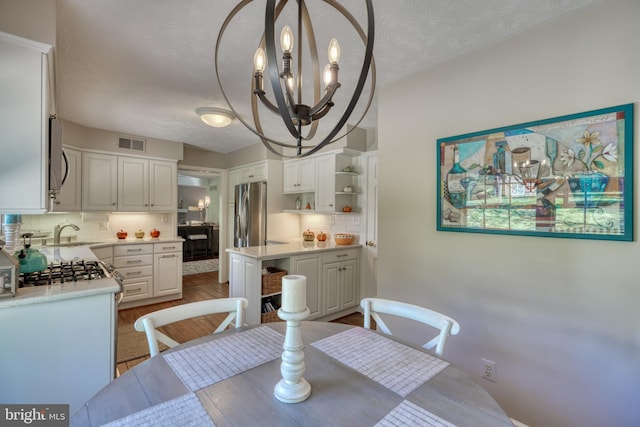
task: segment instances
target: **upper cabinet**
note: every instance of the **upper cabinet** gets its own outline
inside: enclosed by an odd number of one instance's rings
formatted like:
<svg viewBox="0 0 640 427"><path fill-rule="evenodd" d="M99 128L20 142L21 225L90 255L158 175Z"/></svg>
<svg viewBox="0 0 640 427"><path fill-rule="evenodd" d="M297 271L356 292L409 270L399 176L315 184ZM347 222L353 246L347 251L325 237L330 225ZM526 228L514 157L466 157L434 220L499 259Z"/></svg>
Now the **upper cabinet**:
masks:
<svg viewBox="0 0 640 427"><path fill-rule="evenodd" d="M165 212L175 210L177 206L177 163L171 161L149 160L149 211L161 211Z"/></svg>
<svg viewBox="0 0 640 427"><path fill-rule="evenodd" d="M167 161L89 152L82 152L82 209L93 211L149 212L168 212L177 210L177 163L173 161Z"/></svg>
<svg viewBox="0 0 640 427"><path fill-rule="evenodd" d="M82 152L82 209L94 211L116 211L118 199L117 195L118 185L118 157L114 155L89 152Z"/></svg>
<svg viewBox="0 0 640 427"><path fill-rule="evenodd" d="M228 181L228 203L234 203L235 186L239 184L252 182L267 181L269 172L267 160L262 161L230 169L228 173L229 178Z"/></svg>
<svg viewBox="0 0 640 427"><path fill-rule="evenodd" d="M0 157L0 213L43 213L48 207L48 121L50 110L49 102L48 57L51 47L47 45L0 32L0 109L2 113L0 117L0 149L3 153Z"/></svg>
<svg viewBox="0 0 640 427"><path fill-rule="evenodd" d="M118 211L125 212L168 211L177 209L177 166L175 162L152 160L130 157L118 156Z"/></svg>
<svg viewBox="0 0 640 427"><path fill-rule="evenodd" d="M284 193L289 194L313 192L315 191L316 169L316 158L304 158L306 159L286 161L283 164Z"/></svg>
<svg viewBox="0 0 640 427"><path fill-rule="evenodd" d="M291 195L285 212L310 213L341 213L358 212L358 197L361 193L360 176L358 172L359 156L361 152L344 148L340 150L316 156L311 158L284 162L283 170L284 180L284 194L302 195L302 209L295 209L295 199ZM304 205L311 198L315 204L309 209L305 209Z"/></svg>

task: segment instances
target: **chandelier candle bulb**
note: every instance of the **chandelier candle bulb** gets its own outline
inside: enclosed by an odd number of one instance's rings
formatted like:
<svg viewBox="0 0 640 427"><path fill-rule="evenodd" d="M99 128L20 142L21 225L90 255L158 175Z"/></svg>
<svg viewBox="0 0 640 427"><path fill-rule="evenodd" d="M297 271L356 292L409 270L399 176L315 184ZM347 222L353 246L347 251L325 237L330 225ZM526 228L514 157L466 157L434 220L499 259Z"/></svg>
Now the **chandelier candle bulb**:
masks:
<svg viewBox="0 0 640 427"><path fill-rule="evenodd" d="M305 310L306 306L306 277L301 275L287 275L282 278L282 310L291 313L297 313Z"/></svg>

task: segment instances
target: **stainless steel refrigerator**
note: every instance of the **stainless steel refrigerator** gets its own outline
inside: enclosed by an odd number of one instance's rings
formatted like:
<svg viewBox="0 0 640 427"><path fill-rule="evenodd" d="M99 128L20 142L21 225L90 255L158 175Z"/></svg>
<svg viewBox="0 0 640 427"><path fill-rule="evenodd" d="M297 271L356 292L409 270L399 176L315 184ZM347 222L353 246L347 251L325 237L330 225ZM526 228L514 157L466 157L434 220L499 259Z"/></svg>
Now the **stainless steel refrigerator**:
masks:
<svg viewBox="0 0 640 427"><path fill-rule="evenodd" d="M251 183L240 184L235 186L235 206L234 229L234 247L240 247L257 246L266 244L266 234L267 206L266 201L267 182L255 182Z"/></svg>

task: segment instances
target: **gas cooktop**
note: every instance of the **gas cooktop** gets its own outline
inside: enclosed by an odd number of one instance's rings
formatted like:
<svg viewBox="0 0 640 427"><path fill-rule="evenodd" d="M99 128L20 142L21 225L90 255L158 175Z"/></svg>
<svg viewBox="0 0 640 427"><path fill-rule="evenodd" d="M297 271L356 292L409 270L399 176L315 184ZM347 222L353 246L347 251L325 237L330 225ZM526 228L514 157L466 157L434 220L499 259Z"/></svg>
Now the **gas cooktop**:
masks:
<svg viewBox="0 0 640 427"><path fill-rule="evenodd" d="M87 280L95 280L110 277L107 271L101 262L97 261L89 261L80 260L76 261L51 263L45 270L39 272L27 273L21 273L19 279L19 287L39 286L46 285L61 284L67 282L75 282Z"/></svg>

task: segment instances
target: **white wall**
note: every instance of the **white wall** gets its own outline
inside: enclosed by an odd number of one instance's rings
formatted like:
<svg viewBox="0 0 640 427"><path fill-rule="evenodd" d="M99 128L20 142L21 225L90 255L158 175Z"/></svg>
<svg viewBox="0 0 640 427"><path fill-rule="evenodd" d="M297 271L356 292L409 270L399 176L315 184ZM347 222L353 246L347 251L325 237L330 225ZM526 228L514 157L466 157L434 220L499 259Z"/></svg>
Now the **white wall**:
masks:
<svg viewBox="0 0 640 427"><path fill-rule="evenodd" d="M452 316L461 323L461 333L449 341L445 356L484 386L511 417L531 426L640 426L640 322L639 243L441 232L436 232L436 139L445 137L633 102L635 106L635 141L639 141L640 57L639 0L614 0L600 3L503 43L459 58L380 91L379 124L380 209L379 216L379 295L429 306ZM480 379L482 357L497 362L497 384ZM635 188L640 188L636 172ZM640 154L634 153L637 166Z"/></svg>

